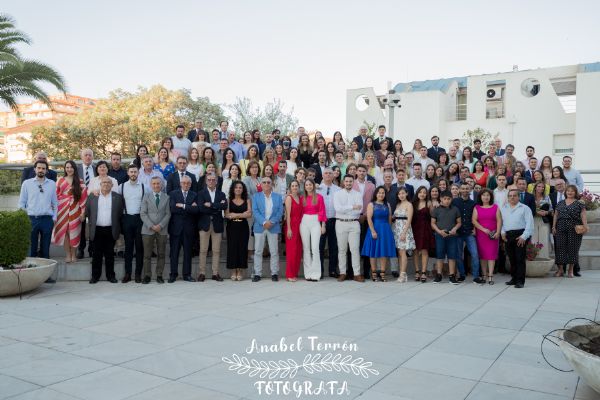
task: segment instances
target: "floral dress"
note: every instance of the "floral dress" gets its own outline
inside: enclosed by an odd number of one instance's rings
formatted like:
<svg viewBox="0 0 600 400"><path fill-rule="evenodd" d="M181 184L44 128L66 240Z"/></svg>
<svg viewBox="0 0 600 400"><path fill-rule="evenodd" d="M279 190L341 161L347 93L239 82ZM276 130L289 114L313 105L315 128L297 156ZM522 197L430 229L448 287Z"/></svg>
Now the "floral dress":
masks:
<svg viewBox="0 0 600 400"><path fill-rule="evenodd" d="M412 228L410 224L406 232L406 236L405 240L401 240L401 236L402 232L407 224L407 214L405 209L401 208L397 208L395 211L393 216L395 220L393 227L394 236L397 249L402 250L413 250L416 246Z"/></svg>

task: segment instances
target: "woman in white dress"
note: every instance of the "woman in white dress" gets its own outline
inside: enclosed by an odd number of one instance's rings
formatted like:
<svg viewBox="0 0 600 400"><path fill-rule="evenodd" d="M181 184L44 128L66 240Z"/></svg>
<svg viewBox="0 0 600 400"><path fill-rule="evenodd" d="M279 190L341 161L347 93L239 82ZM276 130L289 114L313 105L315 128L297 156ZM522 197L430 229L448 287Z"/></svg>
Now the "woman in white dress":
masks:
<svg viewBox="0 0 600 400"><path fill-rule="evenodd" d="M289 152L289 159L286 161L287 165L286 174L293 176L294 176L295 172L298 167L298 149L296 148L291 148Z"/></svg>
<svg viewBox="0 0 600 400"><path fill-rule="evenodd" d="M394 224L393 229L396 246L398 250L398 255L400 271L398 282L407 282L407 250L414 250L416 246L411 224L413 215L413 207L411 203L407 198L408 194L405 187L401 187L398 191L397 196L397 204L393 216Z"/></svg>
<svg viewBox="0 0 600 400"><path fill-rule="evenodd" d="M192 173L196 178L197 183L200 178L200 174L202 167L200 160L200 152L198 148L192 147L189 153L188 164L185 171Z"/></svg>
<svg viewBox="0 0 600 400"><path fill-rule="evenodd" d="M552 220L552 205L549 196L545 194L546 186L544 182L536 182L533 192L536 205L536 212L534 216L534 232L530 242L535 243L541 243L543 247L540 250L537 257L540 258L549 258L550 221Z"/></svg>

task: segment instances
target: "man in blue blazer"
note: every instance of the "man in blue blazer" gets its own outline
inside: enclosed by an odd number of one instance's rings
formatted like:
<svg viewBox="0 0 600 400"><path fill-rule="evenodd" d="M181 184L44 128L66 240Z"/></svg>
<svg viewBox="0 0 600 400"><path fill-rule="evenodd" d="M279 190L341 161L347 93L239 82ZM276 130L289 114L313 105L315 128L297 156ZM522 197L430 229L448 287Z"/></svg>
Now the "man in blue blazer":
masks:
<svg viewBox="0 0 600 400"><path fill-rule="evenodd" d="M169 224L170 246L170 276L168 282L173 283L177 279L178 273L178 264L180 248L183 246L184 255L182 272L183 280L190 282L196 282L191 276L192 243L196 229L196 225L194 216L198 213L197 194L190 190L192 183L191 177L185 176L181 180L181 189L176 189L169 193L170 200L171 218Z"/></svg>
<svg viewBox="0 0 600 400"><path fill-rule="evenodd" d="M198 281L203 282L206 277L206 262L209 243L212 238L212 280L219 281L223 281L219 273L220 251L222 233L224 229L223 213L227 208L228 204L225 194L217 188L217 176L211 173L206 175L206 183L207 187L198 193L199 216L198 223L200 242L200 260Z"/></svg>
<svg viewBox="0 0 600 400"><path fill-rule="evenodd" d="M191 186L189 190L196 192L198 192L198 184L195 175L191 173L186 170L187 166L187 157L183 156L178 156L176 163L176 171L170 174L167 179L167 184L166 193L168 194L173 191L181 188L180 182L182 177L186 176L190 177L191 181Z"/></svg>
<svg viewBox="0 0 600 400"><path fill-rule="evenodd" d="M536 214L536 206L535 199L533 195L527 192L527 186L528 184L526 178L519 178L516 183L517 189L519 192L519 201L524 204L530 208L533 216L537 215Z"/></svg>
<svg viewBox="0 0 600 400"><path fill-rule="evenodd" d="M261 183L262 187L262 191L253 195L252 204L252 211L254 219L253 231L255 240L254 269L254 275L252 281L257 282L261 280L262 270L262 256L266 239L268 242L271 256L270 263L271 275L272 281L278 281L279 268L278 241L278 235L281 231L281 221L283 214L283 200L281 196L273 191L272 179L268 177L263 177Z"/></svg>
<svg viewBox="0 0 600 400"><path fill-rule="evenodd" d="M437 163L439 162L439 154L441 153L445 153L445 149L441 147L439 147L439 137L436 135L431 138L432 147L429 148L427 152L427 157L433 160Z"/></svg>

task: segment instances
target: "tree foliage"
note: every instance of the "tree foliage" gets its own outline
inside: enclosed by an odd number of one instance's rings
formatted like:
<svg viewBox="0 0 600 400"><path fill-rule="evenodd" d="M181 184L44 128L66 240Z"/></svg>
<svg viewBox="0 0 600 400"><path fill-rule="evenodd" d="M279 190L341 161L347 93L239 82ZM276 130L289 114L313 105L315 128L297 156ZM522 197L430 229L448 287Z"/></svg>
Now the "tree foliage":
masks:
<svg viewBox="0 0 600 400"><path fill-rule="evenodd" d="M31 224L27 213L23 210L15 211L0 211L0 267L8 268L12 265L17 264L24 260L27 256L30 245L30 240Z"/></svg>
<svg viewBox="0 0 600 400"><path fill-rule="evenodd" d="M461 147L468 146L472 146L475 139L480 139L482 144L482 149L487 149L490 144L494 141L493 135L489 132L480 127L473 130L467 130L463 135L461 139Z"/></svg>
<svg viewBox="0 0 600 400"><path fill-rule="evenodd" d="M31 39L24 33L16 29L14 20L8 15L0 14L0 101L15 110L19 109L17 103L19 96L25 96L45 102L48 106L52 105L48 95L40 84L50 84L63 93L67 90L64 78L53 68L41 62L22 58L15 46L19 44L31 45Z"/></svg>
<svg viewBox="0 0 600 400"><path fill-rule="evenodd" d="M238 135L244 134L242 132L258 129L263 133L272 131L277 128L284 134L288 134L292 132L297 128L298 120L293 114L293 107L288 111L284 111L284 103L279 99L275 99L265 105L263 109L253 106L252 102L249 98L244 97L236 98L235 102L227 107L233 114L232 118L234 127Z"/></svg>
<svg viewBox="0 0 600 400"><path fill-rule="evenodd" d="M155 148L162 137L172 136L176 125L183 124L190 128L195 118L203 118L206 127L217 127L219 121L225 118L223 111L219 105L211 103L207 97L192 98L188 89L169 90L159 84L150 88L139 87L136 92L129 92L119 89L111 92L107 98L98 100L95 107L84 111L76 115L64 117L51 126L34 128L29 148L32 153L44 149L53 159L67 159L78 158L81 148L91 148L97 154L96 158L108 157L111 152L118 151L125 157L135 156L136 147L141 143Z"/></svg>

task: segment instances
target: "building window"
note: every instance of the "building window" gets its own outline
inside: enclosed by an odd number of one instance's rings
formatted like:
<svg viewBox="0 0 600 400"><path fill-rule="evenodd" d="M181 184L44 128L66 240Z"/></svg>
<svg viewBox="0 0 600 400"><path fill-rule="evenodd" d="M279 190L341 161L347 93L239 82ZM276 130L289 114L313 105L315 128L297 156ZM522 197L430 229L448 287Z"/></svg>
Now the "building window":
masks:
<svg viewBox="0 0 600 400"><path fill-rule="evenodd" d="M467 120L467 88L460 88L457 93L456 108L456 120Z"/></svg>
<svg viewBox="0 0 600 400"><path fill-rule="evenodd" d="M493 81L487 82L487 86L485 95L486 97L486 119L504 118L505 114L504 109L504 96L505 82L503 79L498 81Z"/></svg>
<svg viewBox="0 0 600 400"><path fill-rule="evenodd" d="M565 113L569 114L576 112L576 77L567 77L565 78L560 78L552 79L551 82L552 86L558 97L560 103Z"/></svg>
<svg viewBox="0 0 600 400"><path fill-rule="evenodd" d="M574 154L575 134L555 134L553 137L553 155L558 156L566 155L570 154Z"/></svg>

